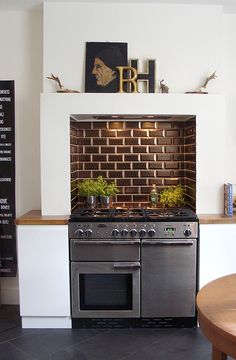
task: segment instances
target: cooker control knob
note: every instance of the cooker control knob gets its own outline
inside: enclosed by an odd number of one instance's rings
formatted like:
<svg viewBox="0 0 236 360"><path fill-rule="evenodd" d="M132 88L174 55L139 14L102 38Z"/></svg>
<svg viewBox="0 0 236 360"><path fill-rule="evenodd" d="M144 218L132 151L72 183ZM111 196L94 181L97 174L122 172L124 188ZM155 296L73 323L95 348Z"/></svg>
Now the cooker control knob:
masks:
<svg viewBox="0 0 236 360"><path fill-rule="evenodd" d="M151 238L152 237L155 235L155 230L151 228L151 229L148 230L148 234Z"/></svg>
<svg viewBox="0 0 236 360"><path fill-rule="evenodd" d="M78 237L82 237L84 235L84 231L81 229L77 229L75 232L75 236Z"/></svg>
<svg viewBox="0 0 236 360"><path fill-rule="evenodd" d="M121 232L122 237L123 236L127 236L128 234L128 230L126 229L122 229Z"/></svg>
<svg viewBox="0 0 236 360"><path fill-rule="evenodd" d="M86 229L85 232L85 236L87 237L91 237L92 233L92 230L90 229Z"/></svg>
<svg viewBox="0 0 236 360"><path fill-rule="evenodd" d="M147 231L144 229L140 229L139 232L140 237L144 237L145 236Z"/></svg>
<svg viewBox="0 0 236 360"><path fill-rule="evenodd" d="M186 229L185 231L184 229L184 235L188 237L191 236L192 233L190 229Z"/></svg>
<svg viewBox="0 0 236 360"><path fill-rule="evenodd" d="M133 237L135 237L137 234L138 233L136 229L131 229L130 231L130 235Z"/></svg>
<svg viewBox="0 0 236 360"><path fill-rule="evenodd" d="M113 229L112 231L112 235L113 237L117 237L119 233L119 230L117 229Z"/></svg>

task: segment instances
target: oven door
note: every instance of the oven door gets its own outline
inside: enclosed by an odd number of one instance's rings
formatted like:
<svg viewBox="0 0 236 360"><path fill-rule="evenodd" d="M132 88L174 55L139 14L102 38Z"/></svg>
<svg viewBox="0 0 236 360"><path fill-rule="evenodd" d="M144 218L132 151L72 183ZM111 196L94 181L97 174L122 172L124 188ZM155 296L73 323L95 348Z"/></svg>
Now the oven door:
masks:
<svg viewBox="0 0 236 360"><path fill-rule="evenodd" d="M72 318L133 318L140 317L140 262L71 262L71 280L72 302Z"/></svg>

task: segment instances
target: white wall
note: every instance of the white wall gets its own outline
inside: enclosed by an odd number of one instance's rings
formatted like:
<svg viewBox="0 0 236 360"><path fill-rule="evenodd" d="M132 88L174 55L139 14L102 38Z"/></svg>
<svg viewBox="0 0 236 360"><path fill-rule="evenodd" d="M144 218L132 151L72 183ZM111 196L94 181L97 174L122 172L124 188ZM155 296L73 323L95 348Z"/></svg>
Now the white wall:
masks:
<svg viewBox="0 0 236 360"><path fill-rule="evenodd" d="M42 78L42 12L38 10L37 11L11 12L0 12L0 20L2 32L1 41L1 53L0 80L15 80L15 99L16 113L15 117L16 139L16 214L18 216L32 209L40 208L40 175L39 152L39 94L41 90ZM18 287L17 278L1 278L2 288L2 303L18 303Z"/></svg>
<svg viewBox="0 0 236 360"><path fill-rule="evenodd" d="M222 75L222 6L161 5L140 3L136 4L73 3L65 2L63 3L45 3L44 8L44 79L52 72L58 76L66 87L84 91L85 61L85 43L91 41L119 41L128 43L128 57L142 60L149 59L156 59L158 84L163 77L173 93L181 93L195 89L200 86L207 76L216 69L219 78L209 83L209 92L220 93L222 89L221 83ZM44 92L50 92L55 90L55 84L50 80L44 80Z"/></svg>

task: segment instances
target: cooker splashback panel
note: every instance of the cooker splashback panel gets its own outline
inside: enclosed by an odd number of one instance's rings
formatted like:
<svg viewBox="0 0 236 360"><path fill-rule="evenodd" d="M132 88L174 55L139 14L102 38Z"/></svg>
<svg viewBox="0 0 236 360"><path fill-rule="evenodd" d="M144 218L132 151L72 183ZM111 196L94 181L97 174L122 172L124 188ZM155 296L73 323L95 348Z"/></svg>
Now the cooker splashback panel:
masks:
<svg viewBox="0 0 236 360"><path fill-rule="evenodd" d="M110 121L103 120L91 121L75 121L71 119L70 128L71 160L71 205L72 209L83 201L77 197L76 185L79 180L101 176L108 180L116 182L120 191L115 200L115 206L149 206L149 195L152 184L156 183L159 193L166 186L181 184L185 187L188 204L191 208L196 209L196 121L194 116L188 120L182 121L169 121L164 119L156 121L145 120L139 121L134 120Z"/></svg>

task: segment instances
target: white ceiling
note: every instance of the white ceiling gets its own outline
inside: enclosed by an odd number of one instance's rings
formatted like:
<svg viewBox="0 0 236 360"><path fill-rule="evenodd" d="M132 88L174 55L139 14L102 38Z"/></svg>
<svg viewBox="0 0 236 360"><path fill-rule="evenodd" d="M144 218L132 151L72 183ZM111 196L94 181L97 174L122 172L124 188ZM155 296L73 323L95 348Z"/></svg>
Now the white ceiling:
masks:
<svg viewBox="0 0 236 360"><path fill-rule="evenodd" d="M222 5L224 9L224 12L229 13L236 13L236 0L72 0L69 2L83 2L106 3L144 3L177 4L186 4L190 5L194 4L203 5ZM31 9L40 6L44 1L42 0L0 0L0 10L12 11L17 10L22 10ZM44 0L47 2L68 2L65 0Z"/></svg>

